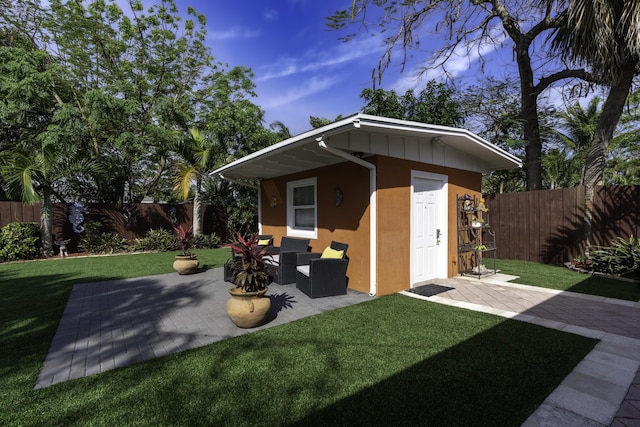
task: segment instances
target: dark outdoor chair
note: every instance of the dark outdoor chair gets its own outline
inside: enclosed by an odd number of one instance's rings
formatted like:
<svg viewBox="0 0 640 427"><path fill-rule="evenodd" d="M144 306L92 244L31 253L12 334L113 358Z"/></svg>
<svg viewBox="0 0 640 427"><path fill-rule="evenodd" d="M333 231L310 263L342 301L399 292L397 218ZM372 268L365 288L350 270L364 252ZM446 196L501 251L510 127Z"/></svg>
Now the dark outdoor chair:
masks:
<svg viewBox="0 0 640 427"><path fill-rule="evenodd" d="M282 237L280 246L271 246L267 248L267 252L272 254L272 259L267 257L265 261L268 266L273 282L277 283L281 285L295 283L296 281L296 275L297 257L298 253L308 252L310 239L302 239L286 237Z"/></svg>
<svg viewBox="0 0 640 427"><path fill-rule="evenodd" d="M321 253L299 254L296 275L296 287L311 298L317 298L338 295L344 295L347 291L347 280L346 273L349 259L346 254L348 248L348 244L332 241L329 247L335 251L343 251L342 258L323 258Z"/></svg>

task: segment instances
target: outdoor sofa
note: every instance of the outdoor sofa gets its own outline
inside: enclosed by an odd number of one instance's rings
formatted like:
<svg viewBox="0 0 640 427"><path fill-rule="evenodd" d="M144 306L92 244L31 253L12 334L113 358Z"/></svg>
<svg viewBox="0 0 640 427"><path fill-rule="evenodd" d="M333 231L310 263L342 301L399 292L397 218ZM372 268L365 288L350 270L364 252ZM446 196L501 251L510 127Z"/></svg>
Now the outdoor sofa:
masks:
<svg viewBox="0 0 640 427"><path fill-rule="evenodd" d="M280 246L270 246L265 250L273 256L266 257L265 262L268 266L272 281L281 285L296 283L296 277L297 257L298 253L308 252L310 239L291 238L286 236L281 239Z"/></svg>

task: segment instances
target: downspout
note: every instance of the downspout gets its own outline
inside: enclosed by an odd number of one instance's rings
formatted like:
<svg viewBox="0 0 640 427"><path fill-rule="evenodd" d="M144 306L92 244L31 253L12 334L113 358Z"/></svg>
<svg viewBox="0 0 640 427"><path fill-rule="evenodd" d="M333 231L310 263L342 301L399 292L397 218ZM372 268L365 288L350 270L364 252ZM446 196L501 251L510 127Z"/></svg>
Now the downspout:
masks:
<svg viewBox="0 0 640 427"><path fill-rule="evenodd" d="M369 296L375 296L377 292L377 209L376 196L377 192L376 177L376 166L371 163L337 149L327 146L323 139L323 135L316 139L320 148L336 156L357 164L370 170L370 200L369 204L370 210L370 289Z"/></svg>

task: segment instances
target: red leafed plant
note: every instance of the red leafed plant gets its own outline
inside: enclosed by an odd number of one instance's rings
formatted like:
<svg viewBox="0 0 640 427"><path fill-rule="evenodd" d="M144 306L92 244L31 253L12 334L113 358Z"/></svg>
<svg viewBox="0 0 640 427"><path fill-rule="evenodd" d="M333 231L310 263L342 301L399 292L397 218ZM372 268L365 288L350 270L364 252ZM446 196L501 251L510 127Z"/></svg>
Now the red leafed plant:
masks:
<svg viewBox="0 0 640 427"><path fill-rule="evenodd" d="M191 239L193 238L193 230L192 232L193 227L190 227L186 232L181 224L180 226L174 228L175 233L176 231L177 239L182 247L184 257L185 256L193 256L193 254L189 251Z"/></svg>
<svg viewBox="0 0 640 427"><path fill-rule="evenodd" d="M236 286L246 292L254 292L266 289L269 281L268 267L265 263L265 258L269 258L272 256L266 250L266 248L258 246L258 236L257 234L245 239L240 233L236 233L235 237L229 245L232 250L232 259L229 261L233 276L233 281Z"/></svg>

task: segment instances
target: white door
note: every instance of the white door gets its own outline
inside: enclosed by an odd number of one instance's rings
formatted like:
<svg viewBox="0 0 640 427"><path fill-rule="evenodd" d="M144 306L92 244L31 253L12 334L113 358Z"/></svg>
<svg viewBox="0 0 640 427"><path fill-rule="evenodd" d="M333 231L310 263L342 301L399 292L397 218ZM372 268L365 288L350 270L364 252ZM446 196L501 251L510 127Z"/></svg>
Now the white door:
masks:
<svg viewBox="0 0 640 427"><path fill-rule="evenodd" d="M446 226L446 176L421 172L414 172L412 176L412 230L411 243L412 247L411 282L412 286L421 282L440 277L446 277L446 240L445 236Z"/></svg>

